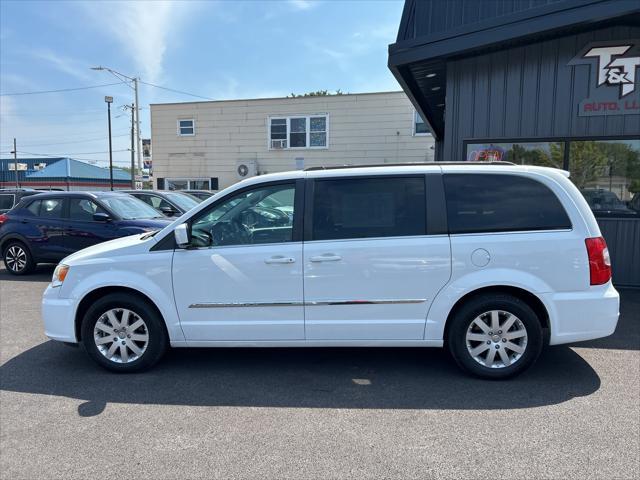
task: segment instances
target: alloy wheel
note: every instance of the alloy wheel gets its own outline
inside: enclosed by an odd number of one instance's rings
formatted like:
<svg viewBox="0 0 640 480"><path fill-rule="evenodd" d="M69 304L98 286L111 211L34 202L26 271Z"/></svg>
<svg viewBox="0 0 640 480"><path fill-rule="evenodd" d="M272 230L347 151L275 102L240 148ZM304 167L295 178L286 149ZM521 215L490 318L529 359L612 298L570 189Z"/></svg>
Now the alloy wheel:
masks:
<svg viewBox="0 0 640 480"><path fill-rule="evenodd" d="M466 344L468 352L475 361L488 368L505 368L511 366L520 360L526 349L528 338L527 331L522 321L512 313L500 310L491 310L477 316L469 325L466 335Z"/></svg>
<svg viewBox="0 0 640 480"><path fill-rule="evenodd" d="M94 327L94 342L99 352L110 361L116 363L131 363L142 357L149 344L149 332L145 321L137 314L130 310L122 308L115 308L109 310L100 316Z"/></svg>
<svg viewBox="0 0 640 480"><path fill-rule="evenodd" d="M18 245L11 245L7 250L5 254L5 259L7 267L16 273L20 272L26 268L27 262L27 254L23 248Z"/></svg>

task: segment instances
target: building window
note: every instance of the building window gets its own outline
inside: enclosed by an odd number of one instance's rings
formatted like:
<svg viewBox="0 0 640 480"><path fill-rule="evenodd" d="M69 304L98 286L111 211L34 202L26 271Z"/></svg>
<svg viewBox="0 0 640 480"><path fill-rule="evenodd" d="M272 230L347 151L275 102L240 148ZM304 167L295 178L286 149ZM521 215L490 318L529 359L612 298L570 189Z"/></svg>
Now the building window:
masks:
<svg viewBox="0 0 640 480"><path fill-rule="evenodd" d="M590 140L586 141L569 141L569 164L570 178L580 190L595 214L608 215L635 216L640 213L640 203L638 199L640 195L640 140Z"/></svg>
<svg viewBox="0 0 640 480"><path fill-rule="evenodd" d="M179 119L177 123L178 131L178 136L191 136L195 135L195 123L194 119Z"/></svg>
<svg viewBox="0 0 640 480"><path fill-rule="evenodd" d="M570 170L570 178L580 190L596 216L636 216L640 214L640 139L623 140L572 140L529 142L497 142L469 143L466 147L466 160L471 161L506 161L522 165L536 165Z"/></svg>
<svg viewBox="0 0 640 480"><path fill-rule="evenodd" d="M422 118L418 112L414 110L414 135L429 135L430 133L426 123Z"/></svg>
<svg viewBox="0 0 640 480"><path fill-rule="evenodd" d="M523 142L519 143L505 142L495 143L490 142L486 143L475 143L467 145L467 161L504 161L522 165L534 165L558 168L563 168L564 150L564 142Z"/></svg>
<svg viewBox="0 0 640 480"><path fill-rule="evenodd" d="M313 115L309 116L273 117L269 119L269 149L288 149L327 148L328 144L328 119L326 115Z"/></svg>
<svg viewBox="0 0 640 480"><path fill-rule="evenodd" d="M164 182L164 188L167 190L211 190L211 179L207 178L167 178ZM217 189L217 184L214 188Z"/></svg>

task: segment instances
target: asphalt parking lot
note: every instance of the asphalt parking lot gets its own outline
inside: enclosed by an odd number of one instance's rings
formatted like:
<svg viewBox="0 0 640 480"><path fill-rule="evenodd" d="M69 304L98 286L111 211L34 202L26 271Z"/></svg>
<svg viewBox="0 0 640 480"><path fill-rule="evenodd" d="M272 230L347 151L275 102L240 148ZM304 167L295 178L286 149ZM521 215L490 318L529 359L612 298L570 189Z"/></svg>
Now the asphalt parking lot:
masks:
<svg viewBox="0 0 640 480"><path fill-rule="evenodd" d="M482 381L464 376L443 351L436 349L350 349L174 350L151 372L126 376L110 374L93 364L83 352L45 339L40 320L40 297L52 273L52 267L40 267L35 275L16 279L0 269L0 478L371 478L375 477L528 478L640 478L640 290L622 290L622 316L616 333L611 337L574 346L547 348L535 368L509 382Z"/></svg>

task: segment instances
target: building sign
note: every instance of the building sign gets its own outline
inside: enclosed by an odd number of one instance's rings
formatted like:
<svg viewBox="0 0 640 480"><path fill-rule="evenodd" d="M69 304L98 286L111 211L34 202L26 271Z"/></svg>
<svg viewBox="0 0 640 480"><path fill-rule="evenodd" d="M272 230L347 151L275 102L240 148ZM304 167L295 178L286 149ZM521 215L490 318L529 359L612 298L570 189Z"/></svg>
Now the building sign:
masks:
<svg viewBox="0 0 640 480"><path fill-rule="evenodd" d="M477 145L478 148L473 149L469 150L467 157L467 161L482 162L502 161L504 157L505 151L504 149L498 146L490 145Z"/></svg>
<svg viewBox="0 0 640 480"><path fill-rule="evenodd" d="M580 101L578 105L578 116L620 115L640 114L640 76L637 71L640 66L640 39L627 41L603 42L590 43L570 61L568 65L577 65L586 64L590 65L588 97Z"/></svg>

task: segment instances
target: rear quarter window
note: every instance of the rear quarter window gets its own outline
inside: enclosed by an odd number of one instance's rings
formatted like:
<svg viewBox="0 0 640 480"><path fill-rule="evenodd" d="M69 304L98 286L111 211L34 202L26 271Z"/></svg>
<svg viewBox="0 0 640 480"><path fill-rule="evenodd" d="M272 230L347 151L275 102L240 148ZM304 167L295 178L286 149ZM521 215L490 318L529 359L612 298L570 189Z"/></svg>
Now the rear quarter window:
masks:
<svg viewBox="0 0 640 480"><path fill-rule="evenodd" d="M12 208L14 204L15 200L15 195L11 194L0 194L0 210L8 210Z"/></svg>
<svg viewBox="0 0 640 480"><path fill-rule="evenodd" d="M545 185L533 179L516 175L484 174L444 174L444 182L447 204L447 219L450 233L468 233L571 229L571 223L566 212L556 195Z"/></svg>

